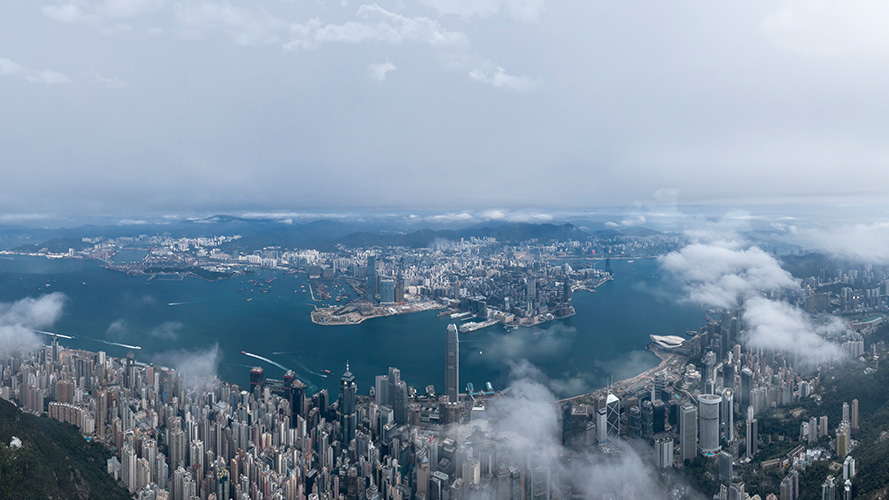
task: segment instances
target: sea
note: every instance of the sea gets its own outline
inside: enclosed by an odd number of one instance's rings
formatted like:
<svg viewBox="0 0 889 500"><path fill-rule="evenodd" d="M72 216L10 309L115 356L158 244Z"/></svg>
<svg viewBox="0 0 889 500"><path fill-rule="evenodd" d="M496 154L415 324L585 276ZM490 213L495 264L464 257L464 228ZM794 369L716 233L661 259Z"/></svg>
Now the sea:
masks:
<svg viewBox="0 0 889 500"><path fill-rule="evenodd" d="M313 392L326 388L336 398L339 379L348 364L362 394L367 394L377 375L387 374L388 367L400 368L402 379L422 394L430 384L440 393L444 390L445 334L450 318L433 311L369 319L357 325L325 326L311 323L310 312L314 307L337 302L312 300L306 275L258 268L255 273L216 281L190 277L136 277L103 268L98 261L20 256L0 256L0 302L7 303L60 291L66 297L62 317L45 330L76 337L59 341L62 345L122 357L132 350L138 361L189 368L209 366L221 379L247 387L251 366L262 366L267 378L282 378L285 368L294 370ZM703 325L707 311L683 301L681 287L663 276L655 259L612 260L614 279L598 287L595 292L580 291L573 293L575 316L509 332L498 325L460 335L460 384L472 383L477 391L490 382L494 390L504 390L516 376L532 376L544 381L558 398L581 394L606 386L609 380L626 379L658 364L658 358L645 349L650 334L682 335ZM350 293L345 283L330 283L332 295ZM140 260L142 253L117 254L116 260Z"/></svg>

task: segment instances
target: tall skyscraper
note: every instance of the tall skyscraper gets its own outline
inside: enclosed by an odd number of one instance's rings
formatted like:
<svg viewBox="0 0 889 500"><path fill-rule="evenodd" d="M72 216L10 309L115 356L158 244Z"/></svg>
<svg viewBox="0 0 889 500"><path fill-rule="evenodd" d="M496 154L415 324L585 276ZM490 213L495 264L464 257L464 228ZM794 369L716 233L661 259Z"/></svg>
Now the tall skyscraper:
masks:
<svg viewBox="0 0 889 500"><path fill-rule="evenodd" d="M341 418L341 440L344 446L348 446L351 441L355 436L357 426L356 403L357 387L354 376L350 371L348 363L346 363L346 370L341 378L340 389L340 399L339 406Z"/></svg>
<svg viewBox="0 0 889 500"><path fill-rule="evenodd" d="M836 431L836 453L838 457L842 459L845 458L849 451L850 438L851 430L848 422L842 421Z"/></svg>
<svg viewBox="0 0 889 500"><path fill-rule="evenodd" d="M680 409L679 417L680 437L680 460L692 459L696 456L697 450L697 409L691 402L686 402Z"/></svg>
<svg viewBox="0 0 889 500"><path fill-rule="evenodd" d="M620 414L620 399L610 392L606 398L607 422L607 438L610 443L616 444L620 438L620 425L621 421Z"/></svg>
<svg viewBox="0 0 889 500"><path fill-rule="evenodd" d="M859 429L859 403L857 399L853 399L851 406L851 418L850 422L851 426L851 430L857 432Z"/></svg>
<svg viewBox="0 0 889 500"><path fill-rule="evenodd" d="M377 289L376 263L374 255L368 255L367 260L367 299L374 303Z"/></svg>
<svg viewBox="0 0 889 500"><path fill-rule="evenodd" d="M458 330L456 324L448 324L446 336L446 375L445 380L446 390L446 394L452 402L459 402L459 345Z"/></svg>
<svg viewBox="0 0 889 500"><path fill-rule="evenodd" d="M390 278L381 278L380 281L380 305L391 305L395 304L395 281Z"/></svg>
<svg viewBox="0 0 889 500"><path fill-rule="evenodd" d="M747 457L752 459L757 452L758 442L758 421L754 418L748 418L746 422L746 449Z"/></svg>
<svg viewBox="0 0 889 500"><path fill-rule="evenodd" d="M701 394L698 399L699 403L700 427L700 444L701 452L707 455L712 455L716 453L720 450L720 410L720 405L722 401L722 397L715 394Z"/></svg>
<svg viewBox="0 0 889 500"><path fill-rule="evenodd" d="M723 439L726 443L730 443L734 441L734 437L733 398L733 393L732 389L724 387L720 387L717 391L722 398L722 401L720 409L720 420L721 434Z"/></svg>

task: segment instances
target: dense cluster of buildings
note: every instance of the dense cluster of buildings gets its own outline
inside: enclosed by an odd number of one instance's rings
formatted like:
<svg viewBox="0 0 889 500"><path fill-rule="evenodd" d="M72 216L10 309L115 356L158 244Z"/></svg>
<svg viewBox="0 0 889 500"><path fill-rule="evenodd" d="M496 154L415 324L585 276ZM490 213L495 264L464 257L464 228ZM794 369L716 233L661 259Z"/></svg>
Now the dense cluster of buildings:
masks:
<svg viewBox="0 0 889 500"><path fill-rule="evenodd" d="M197 383L185 380L173 369L138 362L132 355L119 359L92 352L60 348L57 342L28 354L9 355L0 362L0 397L17 400L24 410L73 424L84 434L116 450L107 468L139 500L310 499L462 500L477 492L485 498L593 498L559 475L560 468L503 450L487 422L486 406L505 395L461 392L459 377L459 334L452 324L442 339L446 354L444 395L428 387L423 395L407 385L396 367L377 377L368 395L361 395L347 364L336 399L323 390L311 395L291 371L281 380L267 380L261 367L252 369L249 388L214 380ZM652 470L669 470L701 455L718 461L721 490L718 499L747 499L741 472L747 467L778 468L786 473L779 490L766 498L796 499L799 474L809 462L835 457L843 463L843 474L826 478L823 487L840 495L850 488L856 472L851 454L858 425L858 401L844 406L842 421L831 427L825 415L802 422L798 446L784 457L764 463L756 458L764 438L758 435L758 416L814 396L819 384L819 372L799 373L781 352L747 352L736 342L741 332L737 316L728 313L720 320L711 322L694 337L703 352L699 368L691 364L656 373L651 382L616 393L607 390L583 403L569 400L558 408L564 457L577 452L604 460L619 460L626 441L649 444ZM622 491L603 492L621 499Z"/></svg>

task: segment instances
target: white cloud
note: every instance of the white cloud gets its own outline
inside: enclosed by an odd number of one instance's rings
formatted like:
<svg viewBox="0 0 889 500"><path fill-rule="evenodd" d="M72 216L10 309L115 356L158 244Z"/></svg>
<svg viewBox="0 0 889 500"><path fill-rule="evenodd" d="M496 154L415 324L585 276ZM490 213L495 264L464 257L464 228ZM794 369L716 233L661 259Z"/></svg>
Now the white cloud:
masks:
<svg viewBox="0 0 889 500"><path fill-rule="evenodd" d="M323 24L319 19L315 18L305 23L295 23L290 26L292 39L283 46L287 50L305 50L314 49L325 43L335 42L340 43L352 43L375 42L399 45L405 42L412 42L426 44L439 49L466 48L469 44L468 36L461 32L449 31L443 28L439 22L425 16L409 17L389 11L376 4L360 6L356 14L362 21L349 21L343 24Z"/></svg>
<svg viewBox="0 0 889 500"><path fill-rule="evenodd" d="M368 66L368 76L372 79L381 82L387 78L387 74L397 69L396 65L390 61L379 63L373 63Z"/></svg>
<svg viewBox="0 0 889 500"><path fill-rule="evenodd" d="M559 418L560 407L549 387L581 388L584 382L576 377L561 381L550 381L535 367L526 361L511 363L510 389L501 396L487 400L485 421L473 421L454 431L456 435L468 436L472 433L481 433L466 439L467 447L477 459L483 454L496 457L507 466L516 465L550 475L552 484L559 484L558 490L588 496L593 493L598 497L613 495L617 498L664 498L664 485L659 482L632 447L619 442L620 452L603 461L600 454L591 452L592 444L576 451L562 446L562 429ZM496 497L495 492L487 485L470 493L470 500Z"/></svg>
<svg viewBox="0 0 889 500"><path fill-rule="evenodd" d="M66 0L43 6L41 10L44 15L56 21L71 24L87 24L118 29L123 28L123 25L114 26L118 21L130 19L160 10L166 6L167 0L105 0L101 2L91 2L84 0Z"/></svg>
<svg viewBox="0 0 889 500"><path fill-rule="evenodd" d="M164 340L172 341L177 339L179 337L180 333L184 326L182 322L165 322L159 326L154 328L148 332L148 335L154 337Z"/></svg>
<svg viewBox="0 0 889 500"><path fill-rule="evenodd" d="M91 77L94 83L104 86L108 88L122 88L127 86L127 82L121 79L108 77L102 75L98 73L93 72L86 74Z"/></svg>
<svg viewBox="0 0 889 500"><path fill-rule="evenodd" d="M720 244L692 244L658 259L662 267L683 282L690 301L713 307L726 308L736 307L743 299L765 291L777 291L782 289L798 287L798 281L782 268L775 258L756 247L746 249L735 249L731 243L724 242Z"/></svg>
<svg viewBox="0 0 889 500"><path fill-rule="evenodd" d="M876 222L868 224L839 224L824 228L799 228L795 226L788 226L791 233L790 240L798 242L806 247L829 252L836 256L874 264L885 264L889 262L889 222Z"/></svg>
<svg viewBox="0 0 889 500"><path fill-rule="evenodd" d="M422 0L422 3L434 9L440 14L451 14L466 18L486 18L498 15L506 15L516 20L524 22L537 22L545 9L545 0Z"/></svg>
<svg viewBox="0 0 889 500"><path fill-rule="evenodd" d="M175 8L175 20L185 36L200 36L209 31L218 31L226 35L239 45L264 45L278 42L286 29L286 23L264 8L246 8L228 3L218 3L207 1L177 4Z"/></svg>
<svg viewBox="0 0 889 500"><path fill-rule="evenodd" d="M703 305L728 309L738 307L743 309L741 317L746 331L745 340L749 348L784 351L792 356L791 360L810 367L827 361L842 358L840 346L824 337L837 336L847 331L839 317L827 316L816 322L809 314L786 302L765 297L762 293L799 289L799 282L783 269L775 258L756 247L737 249L728 244L722 245L691 244L660 259L661 267L683 281L689 300Z"/></svg>
<svg viewBox="0 0 889 500"><path fill-rule="evenodd" d="M7 58L0 58L0 75L4 76L19 77L23 77L26 81L37 84L52 85L67 83L72 82L71 78L64 74L51 69L39 70L35 70Z"/></svg>
<svg viewBox="0 0 889 500"><path fill-rule="evenodd" d="M215 379L222 354L218 344L206 348L190 350L179 350L169 351L153 356L153 361L158 364L174 368L182 374L188 384L202 384Z"/></svg>
<svg viewBox="0 0 889 500"><path fill-rule="evenodd" d="M518 92L526 92L538 89L543 86L542 80L522 75L511 75L507 73L504 68L499 66L493 71L488 71L478 68L474 69L469 73L469 77L474 81L490 85L495 88L503 88Z"/></svg>
<svg viewBox="0 0 889 500"><path fill-rule="evenodd" d="M0 352L7 352L30 348L40 344L42 340L34 333L33 329L44 329L52 326L62 315L67 298L63 293L56 292L35 298L28 297L12 303L0 303Z"/></svg>
<svg viewBox="0 0 889 500"><path fill-rule="evenodd" d="M778 46L786 50L817 56L841 56L865 53L889 53L889 31L885 30L889 22L889 3L878 0L854 0L850 1L830 0L786 0L778 9L763 20L760 27L764 34Z"/></svg>
<svg viewBox="0 0 889 500"><path fill-rule="evenodd" d="M847 332L840 318L829 316L824 323L816 324L807 313L789 304L755 296L745 303L742 318L746 331L746 341L748 346L753 348L784 351L791 355L790 360L808 366L812 366L844 357L843 351L837 343L829 341L825 337L835 337Z"/></svg>

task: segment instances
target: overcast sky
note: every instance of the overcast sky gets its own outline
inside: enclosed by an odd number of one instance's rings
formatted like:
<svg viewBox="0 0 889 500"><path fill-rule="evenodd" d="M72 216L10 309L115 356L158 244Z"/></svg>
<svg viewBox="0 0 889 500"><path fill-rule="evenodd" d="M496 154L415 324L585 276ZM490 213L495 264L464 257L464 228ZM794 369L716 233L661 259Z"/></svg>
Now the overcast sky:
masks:
<svg viewBox="0 0 889 500"><path fill-rule="evenodd" d="M452 209L579 207L656 202L664 196L685 203L737 203L810 202L857 197L879 200L889 193L889 2L816 0L720 2L489 0L354 1L294 0L11 0L0 3L0 213L178 213L192 211L385 208Z"/></svg>

